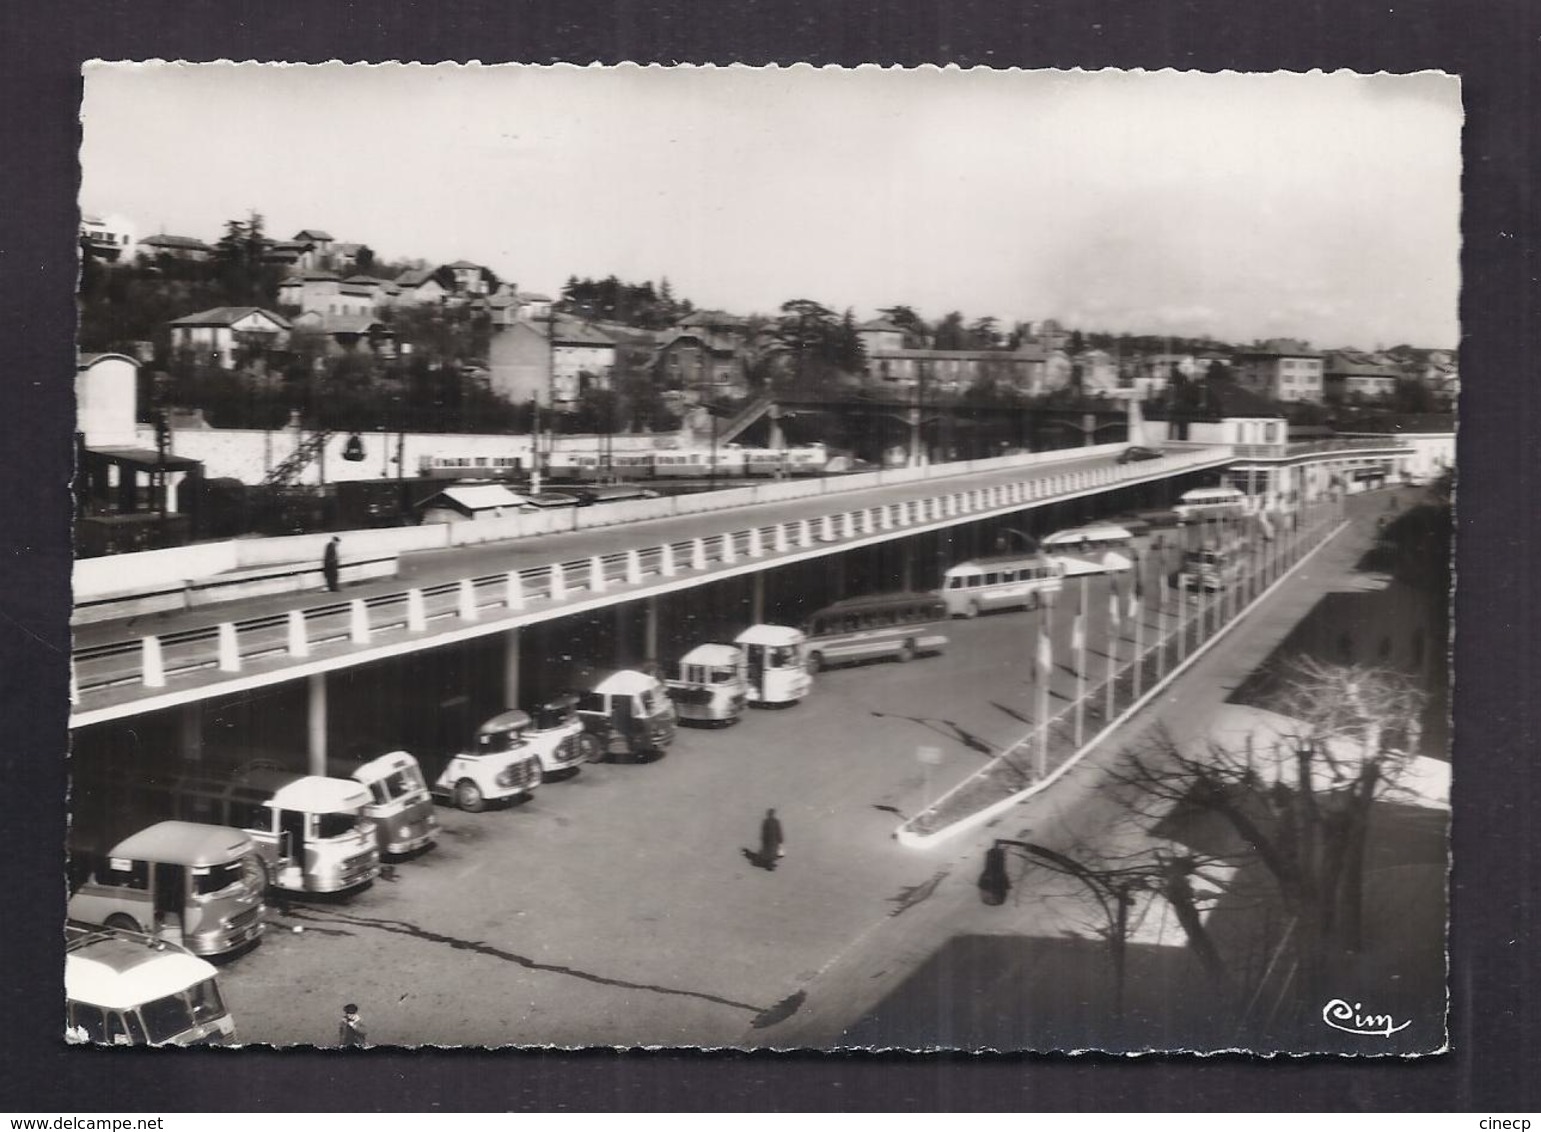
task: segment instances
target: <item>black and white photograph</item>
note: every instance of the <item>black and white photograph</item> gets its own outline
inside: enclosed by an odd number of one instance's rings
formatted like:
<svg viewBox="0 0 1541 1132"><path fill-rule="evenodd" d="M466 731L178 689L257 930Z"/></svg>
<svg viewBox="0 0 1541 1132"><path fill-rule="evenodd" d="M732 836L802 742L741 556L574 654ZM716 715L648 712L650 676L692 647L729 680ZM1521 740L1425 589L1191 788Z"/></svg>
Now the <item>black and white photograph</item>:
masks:
<svg viewBox="0 0 1541 1132"><path fill-rule="evenodd" d="M94 62L82 70L64 1038L72 1045L841 1051L1099 1051L1422 1056L1448 1050L1452 639L1464 91L1456 74L891 67Z"/></svg>

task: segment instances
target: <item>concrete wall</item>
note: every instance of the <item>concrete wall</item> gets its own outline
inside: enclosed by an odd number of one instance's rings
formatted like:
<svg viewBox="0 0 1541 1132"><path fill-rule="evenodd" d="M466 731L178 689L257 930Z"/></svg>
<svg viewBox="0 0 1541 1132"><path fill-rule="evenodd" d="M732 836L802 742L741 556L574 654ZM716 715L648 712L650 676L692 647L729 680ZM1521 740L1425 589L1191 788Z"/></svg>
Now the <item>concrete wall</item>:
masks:
<svg viewBox="0 0 1541 1132"><path fill-rule="evenodd" d="M320 560L301 563L285 563L228 572L201 579L170 579L126 593L87 596L78 593L71 621L76 625L214 605L245 598L319 589L324 583ZM341 563L339 574L344 585L398 575L399 561L395 553L350 559Z"/></svg>
<svg viewBox="0 0 1541 1132"><path fill-rule="evenodd" d="M235 542L220 542L76 560L72 575L76 601L81 601L112 594L179 584L186 579L207 577L235 569L239 566Z"/></svg>

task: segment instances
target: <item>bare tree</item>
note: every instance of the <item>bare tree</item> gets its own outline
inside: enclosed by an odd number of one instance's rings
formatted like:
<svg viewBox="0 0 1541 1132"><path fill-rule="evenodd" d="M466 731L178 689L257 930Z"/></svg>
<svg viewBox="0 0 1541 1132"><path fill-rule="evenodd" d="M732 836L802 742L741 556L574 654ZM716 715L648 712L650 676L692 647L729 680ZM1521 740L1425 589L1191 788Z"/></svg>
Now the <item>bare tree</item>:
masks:
<svg viewBox="0 0 1541 1132"><path fill-rule="evenodd" d="M1007 849L1019 849L1033 865L1075 882L1067 891L1045 893L1046 898L1061 900L1074 909L1088 909L1086 897L1090 895L1092 914L1081 926L1107 943L1112 978L1114 1017L1123 1016L1127 945L1134 926L1130 916L1143 897L1163 897L1171 907L1196 957L1222 993L1226 987L1224 966L1204 924L1200 900L1189 879L1213 862L1191 853L1158 848L1114 859L1081 844L1073 854L1060 852L1043 845L1015 839L997 839L988 851L978 884L983 902L994 906L1003 903L1011 885L1006 859Z"/></svg>
<svg viewBox="0 0 1541 1132"><path fill-rule="evenodd" d="M1259 864L1290 926L1286 938L1296 1001L1302 1010L1320 1007L1326 977L1335 958L1360 948L1366 832L1376 800L1396 790L1417 746L1422 694L1401 674L1384 669L1303 659L1294 662L1267 705L1277 714L1259 718L1254 730L1182 746L1165 732L1126 756L1114 776L1135 813L1159 823L1183 814L1195 829L1206 820L1229 833L1236 859Z"/></svg>

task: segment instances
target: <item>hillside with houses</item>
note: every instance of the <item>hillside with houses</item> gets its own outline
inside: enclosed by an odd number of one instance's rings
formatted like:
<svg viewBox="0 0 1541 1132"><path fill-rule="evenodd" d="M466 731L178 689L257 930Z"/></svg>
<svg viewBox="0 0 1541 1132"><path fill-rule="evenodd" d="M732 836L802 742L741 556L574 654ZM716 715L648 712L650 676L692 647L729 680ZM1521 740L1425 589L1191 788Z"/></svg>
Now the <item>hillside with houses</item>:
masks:
<svg viewBox="0 0 1541 1132"><path fill-rule="evenodd" d="M1065 327L1054 319L967 318L956 310L929 321L906 304L887 307L864 319L808 298L791 298L771 313L699 309L662 279L656 283L570 277L554 297L473 260L387 259L368 246L313 227L276 239L256 213L228 223L216 239L164 233L140 237L122 217L82 217L81 350L124 353L140 362L139 416L195 414L210 427L272 428L299 417L319 428L523 433L544 413L547 427L566 432L654 432L701 420L703 411L726 413L772 391L1000 407L1136 397L1153 412L1279 414L1305 426L1343 422L1358 426L1395 414L1449 413L1459 391L1454 351L1413 346L1324 348L1293 339L1231 343Z"/></svg>

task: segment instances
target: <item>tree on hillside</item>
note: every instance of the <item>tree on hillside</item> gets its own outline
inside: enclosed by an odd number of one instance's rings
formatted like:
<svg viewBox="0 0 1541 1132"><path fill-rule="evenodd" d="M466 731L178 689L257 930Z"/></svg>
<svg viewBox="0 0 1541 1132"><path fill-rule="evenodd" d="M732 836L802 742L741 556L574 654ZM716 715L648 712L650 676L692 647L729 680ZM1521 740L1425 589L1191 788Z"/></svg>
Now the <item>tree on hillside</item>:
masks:
<svg viewBox="0 0 1541 1132"><path fill-rule="evenodd" d="M777 329L777 338L787 354L795 378L799 381L810 380L819 382L830 375L832 345L838 328L833 311L815 301L806 299L793 299L782 304Z"/></svg>
<svg viewBox="0 0 1541 1132"><path fill-rule="evenodd" d="M1438 411L1437 401L1429 387L1416 377L1398 377L1392 401L1394 411L1404 413L1426 413Z"/></svg>
<svg viewBox="0 0 1541 1132"><path fill-rule="evenodd" d="M1291 995L1305 1019L1331 997L1328 980L1361 945L1367 831L1376 801L1396 792L1417 750L1423 695L1402 675L1392 670L1301 658L1285 673L1266 705L1284 719L1279 733L1261 729L1248 737L1181 746L1165 733L1125 756L1114 777L1136 819L1144 825L1177 827L1175 836L1201 842L1211 854L1260 868L1274 901L1290 925L1283 944L1290 958Z"/></svg>
<svg viewBox="0 0 1541 1132"><path fill-rule="evenodd" d="M968 348L968 338L964 326L964 316L959 311L951 311L937 324L933 337L933 348L939 350L960 350Z"/></svg>
<svg viewBox="0 0 1541 1132"><path fill-rule="evenodd" d="M997 344L999 322L994 316L984 316L971 323L967 331L968 348L981 350L995 348Z"/></svg>
<svg viewBox="0 0 1541 1132"><path fill-rule="evenodd" d="M662 329L672 325L694 308L688 301L676 299L666 277L656 289L651 281L635 284L624 281L613 275L599 280L569 276L555 305L558 311L588 320L614 322L645 329Z"/></svg>
<svg viewBox="0 0 1541 1132"><path fill-rule="evenodd" d="M854 311L848 307L843 314L839 327L834 334L830 349L830 361L845 373L853 374L863 372L865 360L865 350L860 336L857 332Z"/></svg>
<svg viewBox="0 0 1541 1132"><path fill-rule="evenodd" d="M895 305L879 310L886 320L901 328L905 333L905 347L913 349L924 348L928 343L930 334L928 326L911 307L904 305Z"/></svg>
<svg viewBox="0 0 1541 1132"><path fill-rule="evenodd" d="M224 290L227 305L253 305L270 307L276 300L278 284L282 274L281 268L266 262L269 244L265 234L265 219L260 213L253 211L243 220L232 219L226 222L224 233L217 242L214 251L218 280Z"/></svg>

